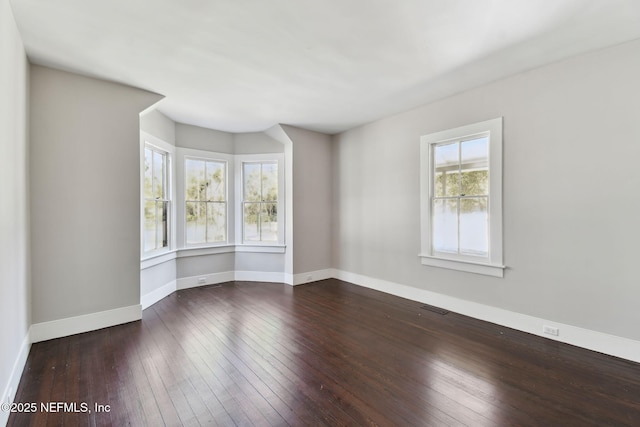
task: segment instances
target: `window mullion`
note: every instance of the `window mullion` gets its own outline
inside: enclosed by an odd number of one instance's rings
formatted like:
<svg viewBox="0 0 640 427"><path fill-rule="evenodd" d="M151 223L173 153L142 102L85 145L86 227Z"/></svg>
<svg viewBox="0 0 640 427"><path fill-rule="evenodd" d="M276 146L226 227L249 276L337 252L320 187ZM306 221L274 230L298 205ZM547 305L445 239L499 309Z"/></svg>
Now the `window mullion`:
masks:
<svg viewBox="0 0 640 427"><path fill-rule="evenodd" d="M257 203L258 208L257 213L257 224L259 239L261 241L263 240L262 225L261 216L262 218L262 202L258 202L260 203ZM261 194L262 192L262 183L261 185ZM261 178L262 181L262 172L260 176ZM262 199L262 193L261 195L261 201Z"/></svg>
<svg viewBox="0 0 640 427"><path fill-rule="evenodd" d="M258 203L258 207L257 216L258 225L259 241L263 241L262 218L262 210L264 199L264 187L263 172L263 168L264 164L260 162L260 203Z"/></svg>
<svg viewBox="0 0 640 427"><path fill-rule="evenodd" d="M152 149L151 152L151 196L153 199L153 209L154 207L153 215L154 219L153 242L153 246L152 250L158 249L157 234L157 226L158 228L157 219L157 209L155 195L155 169L154 152Z"/></svg>
<svg viewBox="0 0 640 427"><path fill-rule="evenodd" d="M457 253L461 255L461 242L460 233L461 211L461 200L460 200L462 193L462 183L461 160L461 142L459 141L457 142L458 154L458 183L457 206Z"/></svg>
<svg viewBox="0 0 640 427"><path fill-rule="evenodd" d="M205 196L205 201L202 202L204 206L204 244L208 243L209 239L209 232L208 215L209 207ZM205 178L206 176L206 165L205 167Z"/></svg>
<svg viewBox="0 0 640 427"><path fill-rule="evenodd" d="M207 176L208 178L207 170L207 166L209 162L203 159L204 167L204 192L205 222L204 220L205 225L205 229L204 242L205 244L209 242L209 225L208 216L209 208L207 195L208 183Z"/></svg>

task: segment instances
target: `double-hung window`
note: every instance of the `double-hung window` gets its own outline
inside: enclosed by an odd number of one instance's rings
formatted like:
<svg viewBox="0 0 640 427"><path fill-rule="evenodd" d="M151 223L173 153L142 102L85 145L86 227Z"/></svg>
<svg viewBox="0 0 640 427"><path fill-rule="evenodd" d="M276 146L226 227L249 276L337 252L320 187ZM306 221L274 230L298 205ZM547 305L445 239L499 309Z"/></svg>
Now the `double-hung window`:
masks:
<svg viewBox="0 0 640 427"><path fill-rule="evenodd" d="M198 158L185 157L185 234L187 246L192 245L219 244L227 242L227 161Z"/></svg>
<svg viewBox="0 0 640 427"><path fill-rule="evenodd" d="M149 144L145 144L144 149L143 208L143 253L148 254L169 248L169 241L170 229L169 225L170 215L170 158L167 152Z"/></svg>
<svg viewBox="0 0 640 427"><path fill-rule="evenodd" d="M423 136L421 140L421 156L422 264L503 277L502 254L502 118L484 122Z"/></svg>
<svg viewBox="0 0 640 427"><path fill-rule="evenodd" d="M282 165L283 161L283 155L278 153L263 155L240 155L236 157L237 187L240 208L237 223L236 236L241 236L241 245L247 245L280 246L284 244L284 181Z"/></svg>
<svg viewBox="0 0 640 427"><path fill-rule="evenodd" d="M278 165L276 161L242 162L243 186L243 242L278 242Z"/></svg>

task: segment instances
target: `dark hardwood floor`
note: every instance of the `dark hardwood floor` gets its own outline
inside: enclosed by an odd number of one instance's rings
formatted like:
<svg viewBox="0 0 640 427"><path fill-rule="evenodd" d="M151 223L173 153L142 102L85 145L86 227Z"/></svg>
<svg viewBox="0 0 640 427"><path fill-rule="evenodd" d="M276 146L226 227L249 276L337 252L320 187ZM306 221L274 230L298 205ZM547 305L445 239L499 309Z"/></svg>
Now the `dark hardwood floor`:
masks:
<svg viewBox="0 0 640 427"><path fill-rule="evenodd" d="M333 279L293 288L278 284L239 282L179 291L145 310L142 321L32 345L15 402L37 403L37 413L12 413L8 425L156 426L167 425L345 426L364 425L397 426L640 426L640 365L451 313L443 315L422 309L420 304ZM38 405L49 402L77 403L78 412L45 412ZM109 411L96 412L95 404L109 405Z"/></svg>

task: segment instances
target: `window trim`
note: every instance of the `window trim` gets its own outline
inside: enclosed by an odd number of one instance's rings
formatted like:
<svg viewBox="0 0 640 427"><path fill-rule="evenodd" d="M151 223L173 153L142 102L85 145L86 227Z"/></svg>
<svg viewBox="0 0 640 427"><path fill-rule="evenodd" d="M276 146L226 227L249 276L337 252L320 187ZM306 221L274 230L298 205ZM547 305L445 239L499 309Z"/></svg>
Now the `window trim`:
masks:
<svg viewBox="0 0 640 427"><path fill-rule="evenodd" d="M284 153L265 153L263 154L243 154L235 155L235 182L236 194L239 200L236 202L235 229L237 252L244 252L249 251L254 252L265 252L260 248L280 248L285 246L285 226L286 222L285 211L284 162ZM243 162L276 162L278 169L278 241L244 241L244 212L243 208L244 194Z"/></svg>
<svg viewBox="0 0 640 427"><path fill-rule="evenodd" d="M419 256L423 265L438 267L498 277L503 277L505 267L503 263L502 212L502 130L503 117L498 118L424 135L420 138L420 176L421 222L421 252ZM478 257L470 255L448 254L434 251L432 245L432 209L433 185L432 181L434 164L433 159L433 146L445 142L463 140L475 135L489 134L489 197L488 206L489 228L489 252L487 257Z"/></svg>
<svg viewBox="0 0 640 427"><path fill-rule="evenodd" d="M234 156L230 154L180 147L177 150L177 156L179 160L176 164L177 174L178 179L177 186L181 189L178 192L178 199L176 204L180 206L177 212L178 236L179 246L178 250L204 249L209 248L223 248L234 244L235 238L234 232L235 226L231 223L235 221L234 212L234 207L235 193L233 184L230 184L231 177L234 177ZM185 164L187 159L194 159L207 161L222 162L226 164L226 179L225 183L226 199L226 241L197 244L187 244L186 227L186 171Z"/></svg>
<svg viewBox="0 0 640 427"><path fill-rule="evenodd" d="M175 207L175 176L173 172L173 161L175 157L175 147L172 145L148 133L141 131L140 134L140 242L140 252L141 260L146 260L166 254L175 250L176 237L175 232L175 220L176 216ZM148 147L156 152L160 152L166 155L167 162L166 167L166 182L167 188L165 200L168 202L167 217L167 238L168 242L167 246L149 251L144 251L144 228L145 224L144 213L145 200L144 191L144 182L145 150Z"/></svg>
<svg viewBox="0 0 640 427"><path fill-rule="evenodd" d="M201 156L187 155L185 154L182 158L183 162L184 184L181 190L183 192L184 202L181 207L184 212L184 221L182 225L184 228L184 248L194 248L209 247L224 246L229 244L229 187L229 161L225 159L213 158L206 158ZM225 203L225 240L213 242L209 242L194 244L189 244L187 240L186 205L188 201L203 203ZM204 201L187 200L186 181L186 160L194 160L199 161L220 163L224 165L224 172L225 176L224 189L225 193L224 202Z"/></svg>

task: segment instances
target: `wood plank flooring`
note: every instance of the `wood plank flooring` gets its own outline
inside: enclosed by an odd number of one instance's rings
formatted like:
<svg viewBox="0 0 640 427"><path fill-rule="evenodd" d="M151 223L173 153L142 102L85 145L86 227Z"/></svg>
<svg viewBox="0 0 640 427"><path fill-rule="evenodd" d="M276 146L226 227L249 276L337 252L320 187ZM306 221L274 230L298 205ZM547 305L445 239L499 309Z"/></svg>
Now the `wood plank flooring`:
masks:
<svg viewBox="0 0 640 427"><path fill-rule="evenodd" d="M282 284L238 282L179 291L144 311L143 320L94 332L33 344L18 391L16 402L31 403L63 402L76 403L79 411L13 413L7 425L70 426L211 426L357 426L640 426L640 365L462 316L454 313L442 315L424 309L417 303L331 279L293 288ZM95 404L109 405L109 411L95 412Z"/></svg>

